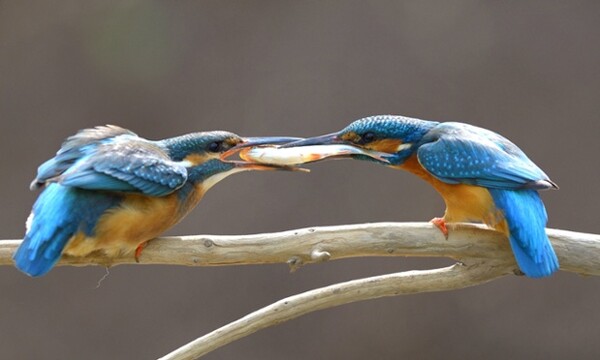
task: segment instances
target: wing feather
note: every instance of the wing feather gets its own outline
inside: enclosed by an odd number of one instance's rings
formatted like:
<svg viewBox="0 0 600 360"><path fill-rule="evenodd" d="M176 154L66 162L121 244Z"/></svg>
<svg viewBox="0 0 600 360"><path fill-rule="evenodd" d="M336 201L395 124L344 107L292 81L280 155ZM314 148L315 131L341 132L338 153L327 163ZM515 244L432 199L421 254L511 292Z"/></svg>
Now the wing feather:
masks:
<svg viewBox="0 0 600 360"><path fill-rule="evenodd" d="M541 169L537 166L515 145L501 136L491 131L466 124L456 123L444 123L431 130L424 138L425 143L420 146L417 152L417 156L420 163L426 170L443 182L454 184L461 183L501 189L548 189L556 186Z"/></svg>
<svg viewBox="0 0 600 360"><path fill-rule="evenodd" d="M57 182L65 186L94 190L137 192L153 196L164 196L174 191L183 185L187 179L187 170L182 164L172 161L168 156L165 150L156 143L143 139L128 130L113 126L108 126L84 130L67 139L55 157L40 166L37 177L32 184L32 188L51 182Z"/></svg>

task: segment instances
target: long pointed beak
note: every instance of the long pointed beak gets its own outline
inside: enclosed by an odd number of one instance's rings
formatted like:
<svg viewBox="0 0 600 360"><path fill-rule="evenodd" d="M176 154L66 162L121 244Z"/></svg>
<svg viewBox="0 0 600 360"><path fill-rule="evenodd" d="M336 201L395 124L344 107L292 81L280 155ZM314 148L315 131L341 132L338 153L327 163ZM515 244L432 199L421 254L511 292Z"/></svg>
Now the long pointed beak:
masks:
<svg viewBox="0 0 600 360"><path fill-rule="evenodd" d="M278 148L286 148L306 146L319 145L345 144L350 144L340 138L338 133L332 133L328 134L314 137L305 139L298 139L300 140L285 143Z"/></svg>
<svg viewBox="0 0 600 360"><path fill-rule="evenodd" d="M249 137L243 138L243 142L237 145L236 148L239 147L243 148L248 147L264 145L277 145L304 140L303 138L295 137L280 137L274 136L272 137Z"/></svg>
<svg viewBox="0 0 600 360"><path fill-rule="evenodd" d="M267 153L258 149L254 151L251 150L245 154L244 158L257 159L261 158L264 160L268 159L271 163L281 163L284 161L289 164L299 164L319 161L329 159L358 158L362 157L366 158L370 158L385 164L391 163L387 158L389 154L363 148L353 143L342 139L339 132L328 134L286 143L278 147L271 152Z"/></svg>

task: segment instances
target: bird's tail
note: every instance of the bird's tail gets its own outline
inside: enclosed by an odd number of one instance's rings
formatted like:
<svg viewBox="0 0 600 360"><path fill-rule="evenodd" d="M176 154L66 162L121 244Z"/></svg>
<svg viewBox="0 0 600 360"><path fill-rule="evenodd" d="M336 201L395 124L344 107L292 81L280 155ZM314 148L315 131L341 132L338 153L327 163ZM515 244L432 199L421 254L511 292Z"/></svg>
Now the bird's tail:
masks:
<svg viewBox="0 0 600 360"><path fill-rule="evenodd" d="M519 267L529 277L536 278L548 276L559 269L559 262L545 231L547 220L547 214L543 203L537 191L528 189L518 190L489 189L497 207L503 211L508 227L510 244Z"/></svg>
<svg viewBox="0 0 600 360"><path fill-rule="evenodd" d="M28 221L28 228L26 236L13 257L16 268L31 276L40 276L46 274L58 261L67 243L77 230L77 222L70 217L77 216L70 205L74 199L67 189L57 184L52 184L45 189L36 202Z"/></svg>
<svg viewBox="0 0 600 360"><path fill-rule="evenodd" d="M15 265L18 269L31 276L41 276L47 273L56 263L59 259L66 244L73 234L72 230L64 228L57 230L52 237L52 241L46 240L41 237L40 232L32 233L27 234L13 257Z"/></svg>

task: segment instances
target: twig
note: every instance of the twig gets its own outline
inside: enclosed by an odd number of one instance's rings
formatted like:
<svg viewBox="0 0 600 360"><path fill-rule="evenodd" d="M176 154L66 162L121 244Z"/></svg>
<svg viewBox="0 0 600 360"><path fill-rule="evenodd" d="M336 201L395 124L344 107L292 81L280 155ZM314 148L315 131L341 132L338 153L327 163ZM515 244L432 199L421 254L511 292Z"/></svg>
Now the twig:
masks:
<svg viewBox="0 0 600 360"><path fill-rule="evenodd" d="M449 267L431 270L411 271L372 277L350 281L312 290L296 295L285 298L243 317L197 339L183 346L158 360L188 360L195 359L229 343L249 335L259 330L282 323L308 313L345 304L388 296L458 289L483 283L504 275L511 270L512 264L490 260L484 263L478 262L474 259L466 266L460 263Z"/></svg>

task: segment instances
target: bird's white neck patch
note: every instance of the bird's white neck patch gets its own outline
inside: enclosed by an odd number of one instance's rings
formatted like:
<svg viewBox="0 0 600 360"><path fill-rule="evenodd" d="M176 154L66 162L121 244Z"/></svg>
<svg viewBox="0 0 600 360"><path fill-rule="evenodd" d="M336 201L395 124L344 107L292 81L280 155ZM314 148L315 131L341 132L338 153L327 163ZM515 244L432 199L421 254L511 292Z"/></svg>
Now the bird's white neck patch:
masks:
<svg viewBox="0 0 600 360"><path fill-rule="evenodd" d="M219 182L225 178L233 174L241 172L248 170L249 169L236 167L231 169L227 171L218 173L207 178L202 182L202 188L206 191Z"/></svg>
<svg viewBox="0 0 600 360"><path fill-rule="evenodd" d="M190 168L194 166L194 165L191 161L185 160L181 160L183 161L175 162L178 164L186 168Z"/></svg>
<svg viewBox="0 0 600 360"><path fill-rule="evenodd" d="M406 149L410 148L413 144L411 143L403 143L397 146L396 152L399 152Z"/></svg>

